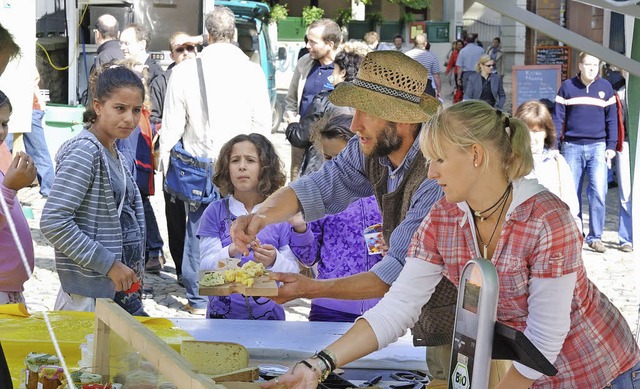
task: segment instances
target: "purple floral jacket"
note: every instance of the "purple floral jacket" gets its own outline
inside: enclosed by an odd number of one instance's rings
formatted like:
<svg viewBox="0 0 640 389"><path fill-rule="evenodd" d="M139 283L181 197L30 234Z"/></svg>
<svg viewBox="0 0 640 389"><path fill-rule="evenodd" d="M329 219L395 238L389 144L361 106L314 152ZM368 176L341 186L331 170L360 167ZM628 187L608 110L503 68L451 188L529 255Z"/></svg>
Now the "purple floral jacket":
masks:
<svg viewBox="0 0 640 389"><path fill-rule="evenodd" d="M290 246L294 254L305 266L310 267L317 263L317 279L329 279L345 277L367 271L382 259L382 255L376 254L370 255L365 244L364 230L368 227L383 221L375 197L371 196L357 200L350 205L342 212L308 223L307 232L300 234L292 231ZM354 300L340 300L324 298L317 298L311 303L330 309L360 315L375 305L380 299Z"/></svg>

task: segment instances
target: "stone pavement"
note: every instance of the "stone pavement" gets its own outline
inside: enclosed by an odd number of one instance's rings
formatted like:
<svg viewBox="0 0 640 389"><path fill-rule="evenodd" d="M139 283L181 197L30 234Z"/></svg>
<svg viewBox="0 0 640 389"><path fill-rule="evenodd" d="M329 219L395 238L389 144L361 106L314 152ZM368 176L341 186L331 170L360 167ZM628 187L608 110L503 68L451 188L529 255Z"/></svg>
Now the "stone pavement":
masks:
<svg viewBox="0 0 640 389"><path fill-rule="evenodd" d="M621 311L635 333L637 325L639 302L637 286L640 273L633 253L623 253L617 249L617 218L618 212L617 189L613 187L607 197L607 215L603 241L608 249L605 254L596 253L584 245L583 258L590 278L604 294L608 296ZM38 188L28 188L22 190L19 195L22 203L33 211L33 218L29 220L35 247L36 267L33 277L25 284L25 295L30 312L52 309L59 287L59 281L54 269L54 256L53 249L39 231L39 221L44 201L38 193ZM180 308L187 302L184 291L176 282L175 270L169 252L166 237L166 223L164 219L163 196L152 196L152 203L160 224L160 229L165 241L165 254L168 261L163 271L158 275L145 275L146 287L153 289L153 294L144 300L145 310L153 317L195 317ZM309 300L299 299L286 304L287 320L306 320L309 312ZM290 152L288 144L282 133L272 134L271 139L289 171ZM158 180L156 188L161 187Z"/></svg>

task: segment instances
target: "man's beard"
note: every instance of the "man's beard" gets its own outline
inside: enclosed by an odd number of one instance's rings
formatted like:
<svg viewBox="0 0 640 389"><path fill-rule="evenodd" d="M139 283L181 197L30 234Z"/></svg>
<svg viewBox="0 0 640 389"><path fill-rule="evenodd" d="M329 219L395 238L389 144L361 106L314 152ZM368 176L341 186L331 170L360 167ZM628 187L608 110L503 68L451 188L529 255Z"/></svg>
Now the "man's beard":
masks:
<svg viewBox="0 0 640 389"><path fill-rule="evenodd" d="M388 126L384 129L382 133L376 137L375 147L371 150L370 157L382 157L390 155L392 152L396 151L400 148L402 143L402 139L398 136L397 131L397 124L393 122L389 122Z"/></svg>

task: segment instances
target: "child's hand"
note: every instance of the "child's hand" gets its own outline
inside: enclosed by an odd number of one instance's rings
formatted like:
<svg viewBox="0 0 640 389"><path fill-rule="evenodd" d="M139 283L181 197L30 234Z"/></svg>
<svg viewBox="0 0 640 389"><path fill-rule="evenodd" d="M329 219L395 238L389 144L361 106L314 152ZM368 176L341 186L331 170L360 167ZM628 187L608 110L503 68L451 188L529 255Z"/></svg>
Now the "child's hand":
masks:
<svg viewBox="0 0 640 389"><path fill-rule="evenodd" d="M262 263L267 268L272 266L276 259L277 253L277 249L273 245L267 244L262 245L253 247L254 254L254 258L255 262Z"/></svg>
<svg viewBox="0 0 640 389"><path fill-rule="evenodd" d="M115 261L107 275L113 282L115 287L116 292L123 291L130 289L132 285L138 281L138 280L134 271L119 261Z"/></svg>
<svg viewBox="0 0 640 389"><path fill-rule="evenodd" d="M7 188L17 191L32 184L36 177L37 170L33 162L32 158L23 152L19 152L14 158L5 175L3 185Z"/></svg>

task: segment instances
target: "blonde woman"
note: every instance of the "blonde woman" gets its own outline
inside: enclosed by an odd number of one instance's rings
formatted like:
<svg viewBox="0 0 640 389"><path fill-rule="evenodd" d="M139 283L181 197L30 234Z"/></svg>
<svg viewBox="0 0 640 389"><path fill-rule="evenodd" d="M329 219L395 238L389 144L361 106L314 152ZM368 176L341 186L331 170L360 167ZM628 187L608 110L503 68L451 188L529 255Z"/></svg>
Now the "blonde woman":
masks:
<svg viewBox="0 0 640 389"><path fill-rule="evenodd" d="M464 89L464 96L463 100L481 100L486 102L493 107L497 109L502 109L506 96L503 87L502 79L500 75L494 72L495 61L487 54L481 56L476 66L476 73L472 73L469 77L466 85Z"/></svg>

